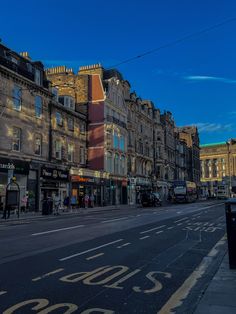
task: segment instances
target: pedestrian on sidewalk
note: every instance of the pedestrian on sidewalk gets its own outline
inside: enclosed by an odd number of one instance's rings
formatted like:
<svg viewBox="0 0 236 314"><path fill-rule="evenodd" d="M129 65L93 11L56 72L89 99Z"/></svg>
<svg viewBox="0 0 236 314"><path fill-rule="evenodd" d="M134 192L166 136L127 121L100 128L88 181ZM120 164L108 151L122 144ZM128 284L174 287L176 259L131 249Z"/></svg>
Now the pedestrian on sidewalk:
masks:
<svg viewBox="0 0 236 314"><path fill-rule="evenodd" d="M94 196L92 193L89 198L90 202L90 205L92 209L94 206Z"/></svg>
<svg viewBox="0 0 236 314"><path fill-rule="evenodd" d="M85 208L88 208L89 200L89 196L86 194L84 198Z"/></svg>
<svg viewBox="0 0 236 314"><path fill-rule="evenodd" d="M2 219L9 219L10 217L10 212L11 208L8 204L8 206L5 206L3 214Z"/></svg>
<svg viewBox="0 0 236 314"><path fill-rule="evenodd" d="M64 201L63 200L64 210L65 208L68 212L69 204L69 196L65 196Z"/></svg>
<svg viewBox="0 0 236 314"><path fill-rule="evenodd" d="M22 212L26 212L27 205L28 201L28 196L26 195L24 195L21 201L22 203L21 210Z"/></svg>
<svg viewBox="0 0 236 314"><path fill-rule="evenodd" d="M57 193L54 197L54 215L59 215L59 211L61 204L61 200L59 194Z"/></svg>

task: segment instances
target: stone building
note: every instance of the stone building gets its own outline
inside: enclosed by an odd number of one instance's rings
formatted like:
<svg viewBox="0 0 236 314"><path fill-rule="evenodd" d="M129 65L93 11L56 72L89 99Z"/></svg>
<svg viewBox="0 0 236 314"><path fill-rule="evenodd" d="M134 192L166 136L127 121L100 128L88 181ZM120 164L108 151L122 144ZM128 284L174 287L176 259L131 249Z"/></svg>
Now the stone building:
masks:
<svg viewBox="0 0 236 314"><path fill-rule="evenodd" d="M197 127L193 126L187 126L179 128L178 127L179 139L185 141L186 144L188 148L187 171L187 180L191 181L196 183L199 188L200 186L200 142Z"/></svg>
<svg viewBox="0 0 236 314"><path fill-rule="evenodd" d="M201 180L202 186L208 189L210 195L216 194L218 184L222 184L223 181L231 187L235 185L236 175L236 139L231 139L226 142L216 143L201 145L200 155L201 165Z"/></svg>
<svg viewBox="0 0 236 314"><path fill-rule="evenodd" d="M176 168L175 159L176 152L175 135L175 122L173 118L172 113L168 111L165 111L161 116L161 120L164 132L164 177L166 181L173 181L175 178L175 166Z"/></svg>
<svg viewBox="0 0 236 314"><path fill-rule="evenodd" d="M3 204L5 200L6 186L10 181L11 177L14 175L20 187L20 201L25 194L28 194L29 209L37 209L40 207L39 196L40 166L48 160L49 154L49 130L50 120L48 107L51 97L48 87L48 82L44 74L44 69L41 62L33 62L27 53L18 54L0 43L0 197Z"/></svg>
<svg viewBox="0 0 236 314"><path fill-rule="evenodd" d="M140 193L146 190L152 190L152 180L154 172L154 148L153 144L154 120L154 106L152 102L148 100L143 100L134 93L130 93L130 86L126 84L127 89L126 92L126 103L128 110L128 121L127 125L128 129L128 165L129 187L129 200L130 204L136 203Z"/></svg>

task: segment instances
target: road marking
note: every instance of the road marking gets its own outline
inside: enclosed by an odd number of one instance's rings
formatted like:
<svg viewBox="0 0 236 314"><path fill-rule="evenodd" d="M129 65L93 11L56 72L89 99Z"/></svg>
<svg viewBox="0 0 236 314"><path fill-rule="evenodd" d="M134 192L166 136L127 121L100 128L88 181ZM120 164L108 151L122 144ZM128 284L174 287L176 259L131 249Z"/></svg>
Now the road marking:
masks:
<svg viewBox="0 0 236 314"><path fill-rule="evenodd" d="M142 214L138 214L137 216L136 214L136 217L140 217L141 215Z"/></svg>
<svg viewBox="0 0 236 314"><path fill-rule="evenodd" d="M180 219L176 221L173 222L175 223L188 219L188 217L187 217Z"/></svg>
<svg viewBox="0 0 236 314"><path fill-rule="evenodd" d="M104 255L104 253L100 253L98 254L97 254L93 256L86 258L86 260L91 260L103 255Z"/></svg>
<svg viewBox="0 0 236 314"><path fill-rule="evenodd" d="M32 236L44 235L45 234L53 233L62 231L74 229L84 227L84 225L79 225L75 226L69 227L57 229L41 232L32 234Z"/></svg>
<svg viewBox="0 0 236 314"><path fill-rule="evenodd" d="M202 277L206 270L208 266L212 263L212 259L217 255L219 251L218 246L220 246L224 244L226 240L225 241L225 236L219 240L208 254L208 255L204 257L201 263L195 269L191 274L184 282L175 292L165 304L158 313L175 313L177 307L181 306L193 287L194 287L200 278Z"/></svg>
<svg viewBox="0 0 236 314"><path fill-rule="evenodd" d="M0 296L6 294L8 292L6 291L0 291Z"/></svg>
<svg viewBox="0 0 236 314"><path fill-rule="evenodd" d="M170 227L166 228L169 230L174 228L174 226L172 226Z"/></svg>
<svg viewBox="0 0 236 314"><path fill-rule="evenodd" d="M35 282L48 277L55 274L63 271L64 269L65 268L60 268L55 270L51 272L50 272L38 277L32 279L32 281L33 281Z"/></svg>
<svg viewBox="0 0 236 314"><path fill-rule="evenodd" d="M100 223L104 223L116 221L126 219L129 217L123 217L121 218L117 218L103 221Z"/></svg>
<svg viewBox="0 0 236 314"><path fill-rule="evenodd" d="M140 234L148 233L149 232L162 228L166 226L167 225L164 225L160 226L150 229L140 232Z"/></svg>
<svg viewBox="0 0 236 314"><path fill-rule="evenodd" d="M60 258L59 261L63 261L79 256L83 255L92 251L94 251L101 248L117 243L123 241L123 239L119 239L114 241L113 241L99 246L94 248L88 249L88 250L77 253L63 258Z"/></svg>
<svg viewBox="0 0 236 314"><path fill-rule="evenodd" d="M150 237L151 236L149 236L144 236L138 239L142 240Z"/></svg>
<svg viewBox="0 0 236 314"><path fill-rule="evenodd" d="M164 230L156 232L156 234L162 233L163 231Z"/></svg>
<svg viewBox="0 0 236 314"><path fill-rule="evenodd" d="M119 246L116 247L119 249L125 247L131 244L132 243L125 243Z"/></svg>
<svg viewBox="0 0 236 314"><path fill-rule="evenodd" d="M177 226L179 226L183 224L184 223L178 223Z"/></svg>

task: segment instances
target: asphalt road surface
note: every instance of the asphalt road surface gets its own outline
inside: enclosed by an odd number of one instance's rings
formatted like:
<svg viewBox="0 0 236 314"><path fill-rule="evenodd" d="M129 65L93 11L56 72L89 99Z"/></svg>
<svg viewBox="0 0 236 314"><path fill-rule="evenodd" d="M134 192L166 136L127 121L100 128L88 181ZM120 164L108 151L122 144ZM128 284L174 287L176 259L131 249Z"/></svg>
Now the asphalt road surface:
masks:
<svg viewBox="0 0 236 314"><path fill-rule="evenodd" d="M225 228L224 205L218 201L208 201L199 203L176 205L151 209L125 209L106 212L63 216L39 220L35 219L18 222L0 222L0 313L6 314L49 313L109 314L120 313L130 314L135 313L193 313L202 294L215 272L224 254L225 248Z"/></svg>

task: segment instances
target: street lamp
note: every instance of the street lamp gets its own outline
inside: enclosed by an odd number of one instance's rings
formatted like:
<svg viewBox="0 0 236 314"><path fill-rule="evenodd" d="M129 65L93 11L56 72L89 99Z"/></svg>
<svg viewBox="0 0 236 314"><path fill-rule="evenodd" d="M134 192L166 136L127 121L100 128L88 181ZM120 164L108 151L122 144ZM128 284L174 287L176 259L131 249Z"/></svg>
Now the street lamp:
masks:
<svg viewBox="0 0 236 314"><path fill-rule="evenodd" d="M231 158L230 156L231 152L231 148L232 144L235 144L236 142L236 140L234 139L230 139L226 142L228 150L227 152L228 154L227 153L228 157L228 164L229 180L229 184L230 196L231 198L232 188L232 181L231 166Z"/></svg>

